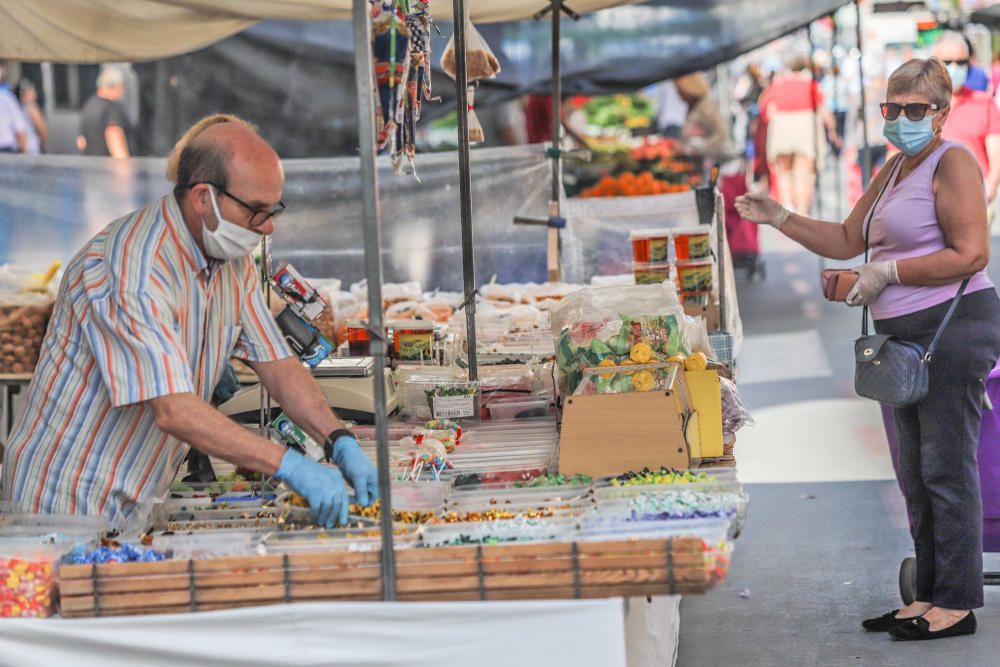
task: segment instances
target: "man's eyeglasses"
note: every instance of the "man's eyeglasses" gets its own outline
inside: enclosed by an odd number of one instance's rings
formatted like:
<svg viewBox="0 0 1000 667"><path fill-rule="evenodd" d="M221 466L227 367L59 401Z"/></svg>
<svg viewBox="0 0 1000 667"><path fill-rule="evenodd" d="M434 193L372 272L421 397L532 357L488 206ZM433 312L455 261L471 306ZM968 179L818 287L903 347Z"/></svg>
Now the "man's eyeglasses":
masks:
<svg viewBox="0 0 1000 667"><path fill-rule="evenodd" d="M273 208L269 209L255 207L245 202L217 184L210 181L200 181L187 185L188 189L201 184L210 185L224 195L228 197L249 211L251 215L248 225L251 228L259 227L266 223L270 218L276 218L284 211L286 207L283 202L279 201Z"/></svg>
<svg viewBox="0 0 1000 667"><path fill-rule="evenodd" d="M925 118L929 111L938 111L940 108L937 104L913 103L902 105L895 103L884 102L880 104L882 116L885 120L896 120L899 116L901 112L905 111L905 117L912 121L919 121Z"/></svg>
<svg viewBox="0 0 1000 667"><path fill-rule="evenodd" d="M947 65L956 65L967 66L971 60L967 59L957 60L942 60L943 64Z"/></svg>

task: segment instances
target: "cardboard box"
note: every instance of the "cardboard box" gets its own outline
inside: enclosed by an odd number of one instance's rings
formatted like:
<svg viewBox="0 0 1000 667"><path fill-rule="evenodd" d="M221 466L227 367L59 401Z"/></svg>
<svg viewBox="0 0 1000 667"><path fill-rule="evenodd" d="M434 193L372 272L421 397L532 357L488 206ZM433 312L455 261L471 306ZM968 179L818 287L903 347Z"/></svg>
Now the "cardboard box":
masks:
<svg viewBox="0 0 1000 667"><path fill-rule="evenodd" d="M697 456L692 457L692 449L684 435L691 404L682 374L677 374L678 381L668 390L644 393L629 393L610 395L570 396L564 403L559 456L559 470L561 474L584 474L594 476L608 476L645 467L656 470L662 466L684 469L697 465Z"/></svg>

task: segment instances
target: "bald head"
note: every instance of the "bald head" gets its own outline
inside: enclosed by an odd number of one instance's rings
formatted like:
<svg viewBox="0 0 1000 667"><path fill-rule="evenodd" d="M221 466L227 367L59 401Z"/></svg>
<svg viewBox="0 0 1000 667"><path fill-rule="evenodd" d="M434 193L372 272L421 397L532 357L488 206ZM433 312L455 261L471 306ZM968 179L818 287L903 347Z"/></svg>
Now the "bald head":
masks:
<svg viewBox="0 0 1000 667"><path fill-rule="evenodd" d="M272 147L258 135L255 128L248 123L235 119L239 122L224 121L206 124L203 119L188 132L175 149L180 148L173 174L168 163L168 177L175 176L175 193L179 200L190 185L202 182L211 182L227 190L240 184L253 188L267 186L271 190L276 182L279 194L283 183L283 174L279 157ZM193 132L200 125L199 131Z"/></svg>

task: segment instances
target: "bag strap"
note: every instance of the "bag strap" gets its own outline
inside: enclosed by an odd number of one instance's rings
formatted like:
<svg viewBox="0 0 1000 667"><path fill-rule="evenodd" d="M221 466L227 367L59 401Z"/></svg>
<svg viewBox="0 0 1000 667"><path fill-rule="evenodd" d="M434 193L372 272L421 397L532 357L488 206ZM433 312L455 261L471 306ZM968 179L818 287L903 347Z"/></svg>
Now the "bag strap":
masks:
<svg viewBox="0 0 1000 667"><path fill-rule="evenodd" d="M935 350L946 327L953 315L969 283L970 278L966 278L962 283L956 295L953 299L947 312L943 320L929 346L925 355L924 360L929 363L932 359Z"/></svg>
<svg viewBox="0 0 1000 667"><path fill-rule="evenodd" d="M881 199L888 187L895 179L901 167L903 160L901 152L895 162L890 173L869 210L863 225L863 230L865 242L864 263L867 264L869 259L870 231L874 213ZM862 335L865 336L869 335L868 322L869 307L865 305L862 310Z"/></svg>

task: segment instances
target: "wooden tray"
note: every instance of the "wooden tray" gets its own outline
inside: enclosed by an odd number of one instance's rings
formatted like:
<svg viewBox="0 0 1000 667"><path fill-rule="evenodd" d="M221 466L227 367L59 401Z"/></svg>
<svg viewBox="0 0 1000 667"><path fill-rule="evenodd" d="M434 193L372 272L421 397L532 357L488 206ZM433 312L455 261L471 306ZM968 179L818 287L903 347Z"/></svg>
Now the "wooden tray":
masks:
<svg viewBox="0 0 1000 667"><path fill-rule="evenodd" d="M727 556L706 553L701 538L673 538L669 539L571 543L545 543L409 549L396 552L397 596L400 601L462 600L558 599L703 593L723 579L728 563ZM61 613L66 618L161 613L180 613L287 602L382 600L380 551L370 551L217 558L208 560L92 565L65 565L60 568Z"/></svg>

